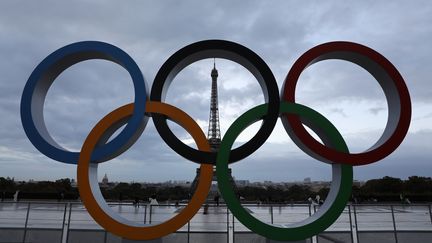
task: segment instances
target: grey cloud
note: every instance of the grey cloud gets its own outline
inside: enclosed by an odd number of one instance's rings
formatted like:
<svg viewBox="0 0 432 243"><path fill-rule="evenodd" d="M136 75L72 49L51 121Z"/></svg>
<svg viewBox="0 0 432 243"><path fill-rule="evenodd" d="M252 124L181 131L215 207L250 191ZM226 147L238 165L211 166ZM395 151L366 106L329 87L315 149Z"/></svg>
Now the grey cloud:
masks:
<svg viewBox="0 0 432 243"><path fill-rule="evenodd" d="M333 108L330 110L332 113L336 113L339 114L344 117L348 117L347 116L343 109L337 108Z"/></svg>
<svg viewBox="0 0 432 243"><path fill-rule="evenodd" d="M430 113L428 113L428 114L413 118L415 119L413 120L420 120L425 119L432 118L432 112Z"/></svg>
<svg viewBox="0 0 432 243"><path fill-rule="evenodd" d="M375 107L377 108L373 108L369 109L370 113L374 114L375 115L376 115L380 112L386 110L386 108L380 107Z"/></svg>
<svg viewBox="0 0 432 243"><path fill-rule="evenodd" d="M294 60L310 48L324 42L336 40L349 40L367 45L381 53L397 67L407 82L414 104L419 103L431 104L432 90L429 83L430 72L429 68L431 48L428 41L432 36L432 7L427 1L379 3L372 1L345 3L330 1L322 3L291 3L284 1L253 1L246 3L238 1L198 2L194 1L138 1L106 4L102 1L76 1L72 3L60 3L56 1L23 2L19 1L1 1L0 7L0 116L2 120L0 130L0 147L7 148L0 157L1 163L0 176L44 177L74 176L74 167L58 163L44 157L29 142L22 129L19 114L19 107L22 90L33 68L47 55L58 48L76 41L89 40L101 40L117 45L131 55L141 68L147 80L149 89L159 68L168 57L180 48L190 43L204 39L226 39L238 42L253 50L265 60L274 73L280 87ZM45 118L49 129L57 141L78 150L88 133L95 123L110 111L133 100L133 92L129 76L122 68L108 62L90 61L74 66L63 73L50 90L45 107ZM377 105L369 111L373 114L380 112L385 103L382 91L370 75L351 64L329 61L311 66L301 77L296 95L300 101L318 108L331 105L333 111L343 114L345 107L338 106L344 99L356 102L368 101ZM149 180L162 180L177 176L172 172L178 170L180 176L191 176L194 172L181 171L179 164L185 164L185 168L195 168L196 164L185 162L163 143L150 121L142 137L132 149L110 164L101 167L101 173L113 167L121 180L139 179L145 164L153 169L159 166L173 166L167 175L158 177L149 173ZM357 168L359 178L380 177L389 170L390 163L399 165L390 173L403 176L413 173L421 174L427 171L430 145L424 142L430 139L430 131L422 130L415 134L410 134L395 155L376 165ZM206 121L208 117L209 103L199 97L209 94L210 78L198 74L203 65L195 69L185 69L179 85L173 84L168 97L169 102L185 110L195 119ZM242 89L226 89L220 84L220 107L238 106L239 114L250 105L262 102L262 92L254 86L247 86ZM258 172L267 165L262 160L268 156L268 160L282 166L288 162L276 155L276 146L259 155L237 165L245 170L238 177L249 176L259 179L268 178ZM301 171L311 171L313 178L329 174L327 169L310 169L308 159L300 157L294 167L285 169L299 176ZM35 160L31 162L13 161L13 155L20 153ZM274 178L298 179L284 175L284 169L273 170ZM183 138L187 137L186 132L177 126L172 126L175 133ZM220 74L234 75L234 71L222 68ZM407 167L406 159L419 167ZM54 173L47 174L46 170L44 164ZM121 162L128 164L127 168L119 166ZM129 167L137 166L136 171Z"/></svg>

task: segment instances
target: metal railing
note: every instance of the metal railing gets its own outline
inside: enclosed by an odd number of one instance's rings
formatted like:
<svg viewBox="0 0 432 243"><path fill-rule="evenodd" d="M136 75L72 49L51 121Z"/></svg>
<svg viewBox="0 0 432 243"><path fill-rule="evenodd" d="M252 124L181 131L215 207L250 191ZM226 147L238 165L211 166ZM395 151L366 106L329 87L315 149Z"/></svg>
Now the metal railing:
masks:
<svg viewBox="0 0 432 243"><path fill-rule="evenodd" d="M45 242L37 240L44 237L51 242L73 243L81 241L88 236L91 242L110 242L117 237L105 231L92 219L81 202L38 202L0 202L0 242ZM337 239L337 242L369 242L380 237L387 239L387 242L432 242L432 215L431 204L349 204L335 223L324 232L307 240L307 242L328 242ZM196 242L211 234L212 242L217 238L219 242L249 242L263 237L253 233L239 222L231 213L225 205L209 205L206 210L203 206L199 211L188 223L171 236L166 237L163 242L169 242L170 237L176 242ZM319 205L297 204L244 204L243 206L257 218L269 224L288 224L300 221L310 216L319 209ZM157 224L165 221L178 213L185 206L171 204L151 205L143 204L138 207L130 203L109 203L111 209L120 214L128 220L145 224Z"/></svg>

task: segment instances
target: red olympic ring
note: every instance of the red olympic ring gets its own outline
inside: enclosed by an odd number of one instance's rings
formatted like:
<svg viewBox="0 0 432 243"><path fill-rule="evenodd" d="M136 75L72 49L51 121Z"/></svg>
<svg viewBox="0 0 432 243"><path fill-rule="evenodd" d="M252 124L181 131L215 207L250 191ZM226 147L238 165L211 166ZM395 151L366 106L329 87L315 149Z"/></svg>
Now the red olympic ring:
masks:
<svg viewBox="0 0 432 243"><path fill-rule="evenodd" d="M349 61L362 67L371 74L372 74L382 87L387 100L389 115L385 130L378 142L365 152L355 154L340 152L324 145L315 140L306 130L302 124L309 122L301 120L298 116L290 115L285 115L281 117L285 128L292 139L302 150L317 159L329 163L336 163L349 164L355 166L369 164L375 162L384 158L394 151L402 142L409 128L411 117L411 105L410 96L404 80L396 68L383 56L377 52L365 46L356 43L348 42L329 42L317 46L309 50L305 53L296 61L286 77L281 94L281 100L295 103L295 90L298 79L301 73L309 66L320 61L330 59L339 59Z"/></svg>

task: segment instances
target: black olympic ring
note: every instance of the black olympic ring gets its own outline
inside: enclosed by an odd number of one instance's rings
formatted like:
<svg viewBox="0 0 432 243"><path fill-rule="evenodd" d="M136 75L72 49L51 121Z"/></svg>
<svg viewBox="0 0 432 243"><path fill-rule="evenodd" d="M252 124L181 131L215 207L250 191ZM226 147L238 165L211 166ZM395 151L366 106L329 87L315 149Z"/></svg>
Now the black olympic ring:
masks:
<svg viewBox="0 0 432 243"><path fill-rule="evenodd" d="M257 150L265 142L272 132L279 116L279 107L280 101L278 87L273 74L265 62L255 53L249 49L239 44L233 42L222 40L206 40L191 44L181 49L172 55L162 66L156 76L151 91L150 100L164 102L167 91L173 79L183 68L196 61L207 58L224 58L235 62L241 65L251 72L258 81L264 94L265 101L270 105L267 114L263 117L263 121L261 127L251 140L232 151L229 160L230 163L242 160ZM198 163L208 163L215 164L216 160L217 152L206 152L195 149L185 144L176 137L168 126L166 117L159 114L153 114L152 119L159 134L167 144L170 147L180 155L189 160Z"/></svg>

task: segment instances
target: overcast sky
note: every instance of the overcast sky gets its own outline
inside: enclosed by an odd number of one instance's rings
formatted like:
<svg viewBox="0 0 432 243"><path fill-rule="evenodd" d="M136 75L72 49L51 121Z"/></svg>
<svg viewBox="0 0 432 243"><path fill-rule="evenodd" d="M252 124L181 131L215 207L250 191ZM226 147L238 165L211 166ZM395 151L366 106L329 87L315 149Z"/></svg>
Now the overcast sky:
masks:
<svg viewBox="0 0 432 243"><path fill-rule="evenodd" d="M133 1L110 3L103 1L75 1L67 4L56 1L14 1L0 1L0 177L14 177L20 180L50 180L67 177L76 178L76 166L63 164L48 158L35 149L25 135L21 124L19 110L22 90L33 69L48 55L64 45L83 40L96 40L111 43L126 51L139 65L150 88L157 71L167 58L185 45L205 39L224 39L239 43L259 54L272 70L280 88L287 73L296 59L307 50L324 42L340 40L356 42L366 45L381 53L394 64L406 81L412 98L413 114L409 133L400 147L386 159L370 165L354 168L355 179L362 180L391 176L405 178L412 175L432 176L432 132L432 85L430 80L432 59L432 4L428 1L388 1L378 4L374 1L333 2L273 1ZM298 102L317 110L334 123L345 139L351 151L360 152L369 148L381 135L387 120L387 107L384 94L376 81L364 70L353 64L341 61L325 61L311 66L301 75L296 95ZM91 60L77 64L63 72L49 90L44 110L47 127L54 139L66 148L78 151L91 128L106 114L120 106L133 101L133 86L127 72L117 65L106 61ZM151 121L134 147L117 158L99 166L100 179L106 172L111 181L147 181L190 180L194 178L197 164L185 160L169 148L158 135ZM331 176L330 166L310 158L293 144L279 122L273 133L264 146L246 159L231 166L236 179L287 181L297 181L309 176L314 180L329 180ZM252 75L238 64L217 58L216 63L219 73L219 105L222 134L236 118L250 108L263 103L264 99L258 84ZM195 63L184 69L175 79L168 93L167 102L182 109L192 116L207 134L209 112L212 60L206 59ZM184 141L194 146L187 132L172 124L175 133ZM256 124L243 133L236 142L241 143L248 140L258 128Z"/></svg>

